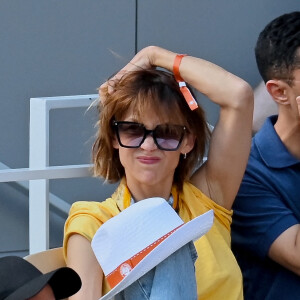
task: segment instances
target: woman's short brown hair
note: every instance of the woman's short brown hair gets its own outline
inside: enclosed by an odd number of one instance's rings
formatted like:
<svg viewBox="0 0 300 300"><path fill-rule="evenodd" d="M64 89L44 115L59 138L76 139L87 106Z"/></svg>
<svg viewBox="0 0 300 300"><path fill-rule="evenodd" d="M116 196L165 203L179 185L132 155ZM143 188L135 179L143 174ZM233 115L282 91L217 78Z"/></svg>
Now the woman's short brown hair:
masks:
<svg viewBox="0 0 300 300"><path fill-rule="evenodd" d="M184 125L187 129L187 132L195 135L195 145L191 152L187 155L186 160L181 157L174 175L174 182L181 188L184 180L188 179L193 171L202 161L210 134L203 109L200 107L193 111L191 111L183 96L173 75L165 71L159 70L140 70L126 73L121 79L112 82L108 81L112 90L108 91L108 85L101 89L101 98L98 105L99 117L98 123L99 127L93 147L92 153L94 166L94 175L103 177L109 182L113 183L118 181L124 176L125 172L119 158L118 150L113 148L113 142L115 135L112 125L113 120L122 120L122 119L130 107L138 121L145 114L149 108L154 109L157 114L160 118L168 119L172 123Z"/></svg>

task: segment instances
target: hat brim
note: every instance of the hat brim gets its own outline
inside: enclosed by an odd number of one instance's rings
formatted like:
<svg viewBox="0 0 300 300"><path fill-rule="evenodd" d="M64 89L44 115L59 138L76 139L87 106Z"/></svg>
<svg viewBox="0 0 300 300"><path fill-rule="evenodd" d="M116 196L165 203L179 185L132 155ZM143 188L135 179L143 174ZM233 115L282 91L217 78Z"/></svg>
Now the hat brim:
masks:
<svg viewBox="0 0 300 300"><path fill-rule="evenodd" d="M145 274L164 260L169 256L185 245L191 241L195 241L209 231L213 223L213 210L211 210L186 223L175 231L169 236L138 263L123 280L106 294L99 299L102 300L106 300L110 299L130 285Z"/></svg>
<svg viewBox="0 0 300 300"><path fill-rule="evenodd" d="M76 293L81 287L81 280L78 274L72 269L67 267L63 267L55 270L48 273L39 275L19 288L7 297L6 296L5 300L22 300L33 297L38 293L48 284L52 287L54 294L57 299L61 299L66 298Z"/></svg>

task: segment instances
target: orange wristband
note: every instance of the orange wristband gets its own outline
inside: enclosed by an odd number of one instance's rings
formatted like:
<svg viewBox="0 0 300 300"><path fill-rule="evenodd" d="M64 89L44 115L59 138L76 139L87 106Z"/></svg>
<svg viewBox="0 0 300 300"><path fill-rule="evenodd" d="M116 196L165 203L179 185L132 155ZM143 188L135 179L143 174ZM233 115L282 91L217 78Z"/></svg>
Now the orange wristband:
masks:
<svg viewBox="0 0 300 300"><path fill-rule="evenodd" d="M191 110L198 108L198 105L196 101L190 91L186 85L186 84L180 75L179 68L181 61L184 56L187 56L187 54L177 54L174 61L173 68L173 72L175 79L178 83L181 91L185 99Z"/></svg>
<svg viewBox="0 0 300 300"><path fill-rule="evenodd" d="M177 54L174 61L173 68L173 73L176 80L176 81L180 82L178 81L184 81L180 75L179 68L181 61L184 56L187 56L187 54Z"/></svg>

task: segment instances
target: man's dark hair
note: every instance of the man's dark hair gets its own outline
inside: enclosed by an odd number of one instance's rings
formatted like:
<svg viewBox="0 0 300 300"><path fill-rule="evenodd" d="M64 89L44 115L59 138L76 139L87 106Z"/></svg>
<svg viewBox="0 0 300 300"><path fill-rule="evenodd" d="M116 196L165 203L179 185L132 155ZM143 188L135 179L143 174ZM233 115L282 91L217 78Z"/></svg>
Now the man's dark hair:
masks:
<svg viewBox="0 0 300 300"><path fill-rule="evenodd" d="M300 11L296 11L279 16L268 24L259 35L255 49L256 62L260 73L264 81L266 82L271 79L280 79L285 80L288 84L292 84L294 70L300 67Z"/></svg>

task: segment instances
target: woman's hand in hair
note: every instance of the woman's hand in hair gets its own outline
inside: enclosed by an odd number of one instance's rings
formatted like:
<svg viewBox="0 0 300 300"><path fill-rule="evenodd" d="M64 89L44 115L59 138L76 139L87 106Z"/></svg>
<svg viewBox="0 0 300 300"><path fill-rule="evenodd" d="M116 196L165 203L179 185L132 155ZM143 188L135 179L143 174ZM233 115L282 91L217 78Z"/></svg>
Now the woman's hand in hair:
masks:
<svg viewBox="0 0 300 300"><path fill-rule="evenodd" d="M101 85L99 89L99 93L100 97L106 92L110 93L113 92L115 82L117 82L121 79L123 75L129 72L138 70L143 69L150 69L156 66L153 65L153 64L155 52L157 48L158 47L152 46L148 46L137 53L130 61L127 65L126 65L118 72L108 80Z"/></svg>

